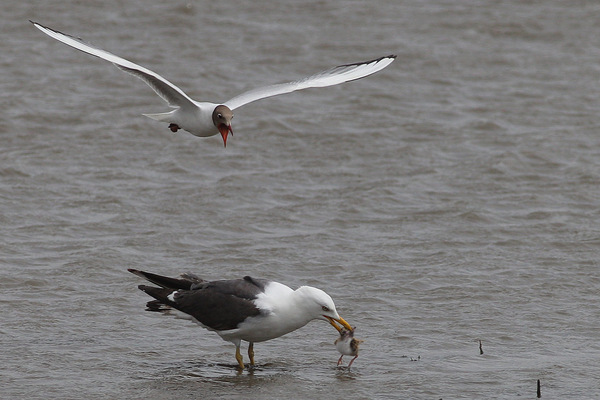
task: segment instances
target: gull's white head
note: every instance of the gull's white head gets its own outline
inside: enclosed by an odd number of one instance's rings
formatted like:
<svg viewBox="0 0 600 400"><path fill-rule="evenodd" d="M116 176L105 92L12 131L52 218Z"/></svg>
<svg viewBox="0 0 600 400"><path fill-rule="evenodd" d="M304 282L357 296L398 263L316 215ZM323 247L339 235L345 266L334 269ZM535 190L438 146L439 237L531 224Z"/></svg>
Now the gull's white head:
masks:
<svg viewBox="0 0 600 400"><path fill-rule="evenodd" d="M303 297L303 303L307 310L314 319L322 319L327 321L339 331L343 329L336 324L337 322L347 329L352 331L352 328L343 318L339 316L332 298L326 293L320 289L308 286L302 286L295 291Z"/></svg>

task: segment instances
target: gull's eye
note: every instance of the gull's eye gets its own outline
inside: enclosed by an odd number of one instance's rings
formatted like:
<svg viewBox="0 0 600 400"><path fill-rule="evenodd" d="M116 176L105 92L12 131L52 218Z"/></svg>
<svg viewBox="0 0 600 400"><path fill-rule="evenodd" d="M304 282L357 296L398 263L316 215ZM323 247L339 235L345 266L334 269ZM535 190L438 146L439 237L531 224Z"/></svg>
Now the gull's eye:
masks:
<svg viewBox="0 0 600 400"><path fill-rule="evenodd" d="M221 119L223 118L221 113L217 114L218 118Z"/></svg>
<svg viewBox="0 0 600 400"><path fill-rule="evenodd" d="M330 310L327 306L323 305L322 308L322 310L326 312L330 311Z"/></svg>

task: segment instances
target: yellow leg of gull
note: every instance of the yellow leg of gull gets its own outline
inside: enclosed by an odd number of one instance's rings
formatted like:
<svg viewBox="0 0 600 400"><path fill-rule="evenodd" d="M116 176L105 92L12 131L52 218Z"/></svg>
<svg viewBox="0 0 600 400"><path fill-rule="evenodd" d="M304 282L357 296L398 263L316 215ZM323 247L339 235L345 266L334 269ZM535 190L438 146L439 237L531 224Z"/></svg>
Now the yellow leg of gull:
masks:
<svg viewBox="0 0 600 400"><path fill-rule="evenodd" d="M250 364L253 365L255 364L254 359L254 353L253 346L253 342L250 342L249 344L248 351L248 355L250 360Z"/></svg>
<svg viewBox="0 0 600 400"><path fill-rule="evenodd" d="M236 353L235 357L239 364L240 369L243 370L244 368L243 358L240 352L240 347L238 346L236 346Z"/></svg>

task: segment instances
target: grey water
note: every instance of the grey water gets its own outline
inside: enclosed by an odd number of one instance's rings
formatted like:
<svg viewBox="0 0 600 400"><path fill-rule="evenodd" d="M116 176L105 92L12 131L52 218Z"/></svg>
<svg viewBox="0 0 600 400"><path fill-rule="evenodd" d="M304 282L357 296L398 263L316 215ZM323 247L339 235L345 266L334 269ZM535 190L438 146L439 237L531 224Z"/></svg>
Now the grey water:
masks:
<svg viewBox="0 0 600 400"><path fill-rule="evenodd" d="M600 95L600 4L590 1L413 1L393 0L291 1L54 1L1 3L2 24L0 98L0 398L125 399L237 398L430 399L535 398L538 378L543 398L600 398ZM136 268L173 276L190 270L210 280L250 275L279 281L294 287L307 284L326 290L364 343L351 370L336 367L335 330L318 320L289 335L255 346L257 369L236 374L233 345L193 324L143 311L147 296L135 287L142 282L125 269ZM219 137L198 138L143 117L142 113L167 111L166 105L142 82L106 62L74 50L38 32L28 18L72 34L163 74L197 100L220 102L256 86L291 80L334 66L396 53L399 57L390 67L372 77L326 89L314 89L255 102L237 110L227 149Z"/></svg>

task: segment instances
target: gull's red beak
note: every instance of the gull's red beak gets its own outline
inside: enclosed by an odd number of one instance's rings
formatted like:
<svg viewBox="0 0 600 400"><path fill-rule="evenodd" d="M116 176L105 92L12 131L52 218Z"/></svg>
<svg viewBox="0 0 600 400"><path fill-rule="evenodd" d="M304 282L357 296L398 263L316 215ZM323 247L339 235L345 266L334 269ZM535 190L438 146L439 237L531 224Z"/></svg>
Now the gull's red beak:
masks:
<svg viewBox="0 0 600 400"><path fill-rule="evenodd" d="M225 148L226 146L226 144L229 132L233 137L233 131L231 125L226 125L222 123L220 125L219 123L218 129L223 139L224 145Z"/></svg>

